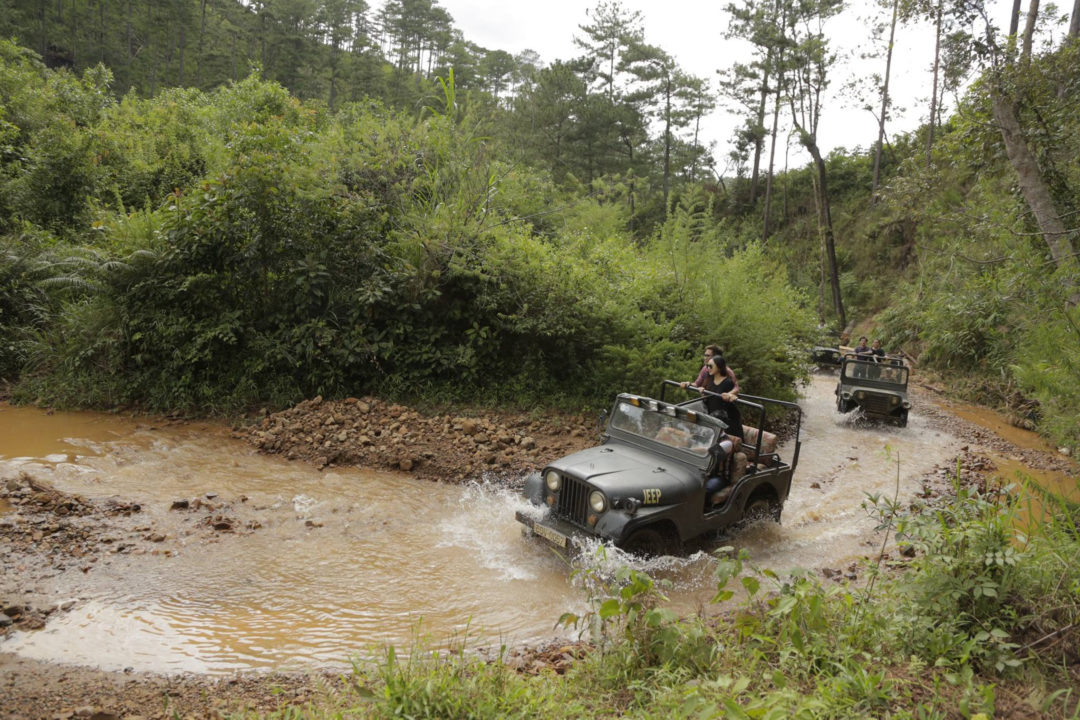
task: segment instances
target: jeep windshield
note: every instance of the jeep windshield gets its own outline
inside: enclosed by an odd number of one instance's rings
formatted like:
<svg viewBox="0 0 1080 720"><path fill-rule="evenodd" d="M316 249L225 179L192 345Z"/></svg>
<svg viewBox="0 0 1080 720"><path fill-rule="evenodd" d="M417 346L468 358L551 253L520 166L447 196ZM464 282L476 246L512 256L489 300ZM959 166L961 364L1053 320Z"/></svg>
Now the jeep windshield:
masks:
<svg viewBox="0 0 1080 720"><path fill-rule="evenodd" d="M843 379L858 382L867 380L894 385L906 386L908 382L908 368L901 365L889 363L878 363L871 361L853 360L849 358L845 361L843 369Z"/></svg>
<svg viewBox="0 0 1080 720"><path fill-rule="evenodd" d="M635 396L619 396L608 427L643 439L704 457L715 442L720 430L718 426L698 423L703 418L698 413L673 405Z"/></svg>

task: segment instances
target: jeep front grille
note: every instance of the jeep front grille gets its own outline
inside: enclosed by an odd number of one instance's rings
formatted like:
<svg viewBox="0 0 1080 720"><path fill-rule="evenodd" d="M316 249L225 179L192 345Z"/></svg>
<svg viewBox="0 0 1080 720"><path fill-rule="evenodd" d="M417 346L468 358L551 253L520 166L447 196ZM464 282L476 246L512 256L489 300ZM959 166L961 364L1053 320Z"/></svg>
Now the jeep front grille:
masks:
<svg viewBox="0 0 1080 720"><path fill-rule="evenodd" d="M860 403L863 408L864 412L883 415L889 414L895 409L900 405L893 406L891 403L892 396L882 395L874 395L868 394Z"/></svg>
<svg viewBox="0 0 1080 720"><path fill-rule="evenodd" d="M588 497L590 490L589 486L580 480L572 477L563 476L562 480L563 484L561 490L558 494L554 513L584 527L588 513Z"/></svg>

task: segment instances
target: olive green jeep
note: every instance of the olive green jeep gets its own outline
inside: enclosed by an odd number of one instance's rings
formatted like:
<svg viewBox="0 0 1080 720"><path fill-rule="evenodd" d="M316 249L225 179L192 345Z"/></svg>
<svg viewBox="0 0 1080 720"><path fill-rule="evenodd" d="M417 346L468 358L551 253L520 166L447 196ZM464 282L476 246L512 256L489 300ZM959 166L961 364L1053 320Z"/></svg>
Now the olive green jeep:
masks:
<svg viewBox="0 0 1080 720"><path fill-rule="evenodd" d="M659 399L624 393L616 397L597 446L557 459L526 480L524 493L534 509L515 513L524 533L566 550L578 548L581 538L592 537L607 541L627 551L647 555L676 554L690 540L717 533L752 519L769 518L779 522L799 456L801 411L795 403L743 395L738 398L743 419L757 424L744 426L744 441L728 436L726 422L707 413L703 398L694 390L694 399L670 403L663 398L668 387L681 388L679 382L664 380ZM782 415L794 418L794 437L790 459L782 459L777 451L777 434L763 430L770 419L777 421ZM719 478L720 490L706 489L710 478ZM774 417L766 418L767 408Z"/></svg>
<svg viewBox="0 0 1080 720"><path fill-rule="evenodd" d="M826 346L814 346L810 352L811 362L822 368L829 367L838 367L841 363L843 353L839 348Z"/></svg>
<svg viewBox="0 0 1080 720"><path fill-rule="evenodd" d="M900 357L845 353L842 358L838 383L835 390L838 411L844 414L859 409L864 417L892 422L901 427L906 426L911 405L908 396L909 369Z"/></svg>

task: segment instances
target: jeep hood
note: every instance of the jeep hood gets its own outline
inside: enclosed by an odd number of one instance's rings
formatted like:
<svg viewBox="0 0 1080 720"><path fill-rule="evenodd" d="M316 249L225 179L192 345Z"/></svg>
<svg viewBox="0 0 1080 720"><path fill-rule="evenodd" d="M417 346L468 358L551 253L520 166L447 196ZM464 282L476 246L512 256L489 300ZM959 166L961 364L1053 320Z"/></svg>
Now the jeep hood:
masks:
<svg viewBox="0 0 1080 720"><path fill-rule="evenodd" d="M566 474L585 481L611 495L644 488L663 488L668 492L700 486L702 471L689 463L681 462L656 452L650 452L637 447L616 442L610 442L602 446L587 449L559 459L548 466Z"/></svg>

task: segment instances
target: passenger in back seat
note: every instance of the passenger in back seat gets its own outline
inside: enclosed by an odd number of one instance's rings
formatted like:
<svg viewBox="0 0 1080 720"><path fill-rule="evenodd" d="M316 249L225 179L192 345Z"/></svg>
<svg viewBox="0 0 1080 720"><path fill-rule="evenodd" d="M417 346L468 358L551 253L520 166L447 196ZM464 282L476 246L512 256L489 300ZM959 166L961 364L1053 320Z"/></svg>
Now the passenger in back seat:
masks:
<svg viewBox="0 0 1080 720"><path fill-rule="evenodd" d="M705 485L705 500L706 508L712 505L714 496L726 487L731 485L730 471L731 461L735 443L730 439L724 439L719 444L725 453L719 461L716 475L708 478ZM722 502L719 498L716 502ZM727 496L722 496L725 500Z"/></svg>

